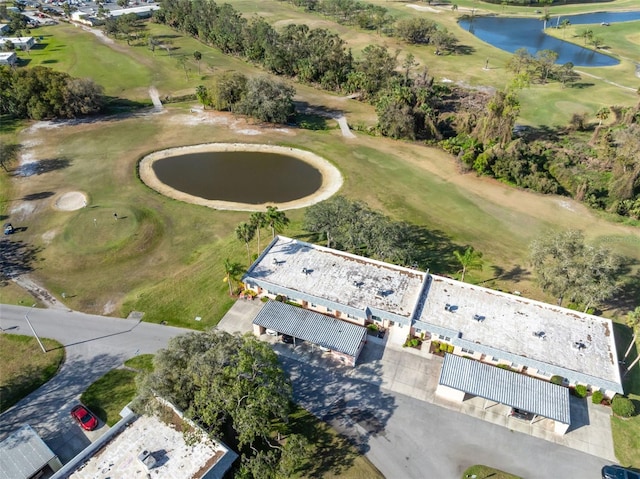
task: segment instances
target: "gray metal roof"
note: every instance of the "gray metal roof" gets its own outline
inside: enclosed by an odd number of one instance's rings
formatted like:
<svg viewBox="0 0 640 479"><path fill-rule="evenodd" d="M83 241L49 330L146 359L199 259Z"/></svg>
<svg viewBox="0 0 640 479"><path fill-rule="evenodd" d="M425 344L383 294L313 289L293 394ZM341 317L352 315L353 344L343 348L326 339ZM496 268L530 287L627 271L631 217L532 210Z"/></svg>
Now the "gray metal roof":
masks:
<svg viewBox="0 0 640 479"><path fill-rule="evenodd" d="M447 354L444 360L439 380L440 384L519 409L526 411L570 425L570 413L569 392L567 388L556 385L521 374L459 356Z"/></svg>
<svg viewBox="0 0 640 479"><path fill-rule="evenodd" d="M50 461L57 456L55 455L33 429L28 425L24 425L0 443L0 479L28 479L43 468Z"/></svg>
<svg viewBox="0 0 640 479"><path fill-rule="evenodd" d="M356 356L361 343L365 340L366 328L305 309L277 301L269 301L264 306L254 320L253 323L278 332L285 334L352 356Z"/></svg>

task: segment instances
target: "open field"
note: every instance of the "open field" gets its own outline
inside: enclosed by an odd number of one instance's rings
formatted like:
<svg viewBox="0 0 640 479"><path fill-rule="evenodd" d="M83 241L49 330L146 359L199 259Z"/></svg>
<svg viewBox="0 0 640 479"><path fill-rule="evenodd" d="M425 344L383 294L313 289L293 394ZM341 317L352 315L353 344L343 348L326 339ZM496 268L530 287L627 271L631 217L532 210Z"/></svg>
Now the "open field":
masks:
<svg viewBox="0 0 640 479"><path fill-rule="evenodd" d="M7 410L21 399L37 389L44 384L56 374L64 359L64 348L57 341L45 338L41 339L48 352L44 354L34 337L0 333L0 380L0 412Z"/></svg>

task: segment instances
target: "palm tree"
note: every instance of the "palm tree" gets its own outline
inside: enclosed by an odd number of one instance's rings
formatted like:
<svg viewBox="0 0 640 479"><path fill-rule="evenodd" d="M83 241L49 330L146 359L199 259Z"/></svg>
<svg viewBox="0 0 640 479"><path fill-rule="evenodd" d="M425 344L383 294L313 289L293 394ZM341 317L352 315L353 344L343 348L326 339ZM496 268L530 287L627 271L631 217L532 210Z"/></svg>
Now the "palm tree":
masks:
<svg viewBox="0 0 640 479"><path fill-rule="evenodd" d="M238 239L245 242L247 250L248 262L251 265L251 261L249 248L249 244L253 239L255 234L255 230L253 226L245 222L238 224L235 230Z"/></svg>
<svg viewBox="0 0 640 479"><path fill-rule="evenodd" d="M464 252L458 251L454 251L454 255L458 261L462 266L462 272L461 276L460 281L464 281L464 277L467 270L482 270L483 265L482 254L483 253L475 251L473 247L469 246Z"/></svg>
<svg viewBox="0 0 640 479"><path fill-rule="evenodd" d="M250 223L255 230L257 234L257 238L258 242L257 249L258 255L261 251L260 244L260 233L261 229L267 226L267 218L265 213L261 212L256 212L251 214L250 219Z"/></svg>
<svg viewBox="0 0 640 479"><path fill-rule="evenodd" d="M607 119L608 119L609 116L611 111L609 107L604 107L600 109L596 113L595 117L599 119L599 126L601 126L603 121Z"/></svg>
<svg viewBox="0 0 640 479"><path fill-rule="evenodd" d="M571 22L567 19L564 19L560 24L561 27L563 31L563 38L564 38L566 34L566 30L567 26L569 26Z"/></svg>
<svg viewBox="0 0 640 479"><path fill-rule="evenodd" d="M271 228L272 232L272 238L275 238L275 232L278 231L279 232L291 222L284 212L278 210L278 208L274 206L267 206L266 217L267 225Z"/></svg>
<svg viewBox="0 0 640 479"><path fill-rule="evenodd" d="M224 262L225 277L224 277L223 281L228 283L230 296L233 295L233 280L235 280L238 274L242 271L242 266L238 263L233 263L227 258Z"/></svg>

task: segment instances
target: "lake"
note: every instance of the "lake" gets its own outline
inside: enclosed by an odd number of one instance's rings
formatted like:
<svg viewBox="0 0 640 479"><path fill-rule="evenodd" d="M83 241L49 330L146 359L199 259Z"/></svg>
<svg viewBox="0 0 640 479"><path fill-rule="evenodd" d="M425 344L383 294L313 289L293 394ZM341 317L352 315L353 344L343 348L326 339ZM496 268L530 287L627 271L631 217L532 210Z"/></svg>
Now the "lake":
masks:
<svg viewBox="0 0 640 479"><path fill-rule="evenodd" d="M579 67L597 67L617 65L619 61L612 57L544 34L543 30L544 22L537 18L524 18L479 16L474 18L467 17L459 21L459 25L484 41L498 48L512 53L521 48L526 48L532 55L541 50L552 50L558 53L558 65L570 62ZM547 27L559 25L565 19L569 20L573 25L588 24L594 24L594 34L598 35L598 29L608 27L600 23L613 23L640 20L640 10L629 12L601 12L578 15L552 16L547 23Z"/></svg>

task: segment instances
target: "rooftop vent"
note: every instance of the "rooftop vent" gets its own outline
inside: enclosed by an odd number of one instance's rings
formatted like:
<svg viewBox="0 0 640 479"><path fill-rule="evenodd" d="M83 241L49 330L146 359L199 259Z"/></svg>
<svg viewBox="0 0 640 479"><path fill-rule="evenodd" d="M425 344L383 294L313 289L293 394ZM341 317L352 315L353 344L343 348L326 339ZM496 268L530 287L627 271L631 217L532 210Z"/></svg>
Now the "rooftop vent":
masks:
<svg viewBox="0 0 640 479"><path fill-rule="evenodd" d="M546 339L546 333L543 331L536 331L532 333L535 336L541 339Z"/></svg>
<svg viewBox="0 0 640 479"><path fill-rule="evenodd" d="M473 317L474 320L478 322L483 322L485 320L485 316L477 314L474 314Z"/></svg>
<svg viewBox="0 0 640 479"><path fill-rule="evenodd" d="M577 341L573 343L573 347L578 350L581 350L586 349L587 346L586 345L583 341Z"/></svg>
<svg viewBox="0 0 640 479"><path fill-rule="evenodd" d="M452 305L448 303L445 306L445 310L453 313L454 312L458 309L458 306L456 305Z"/></svg>
<svg viewBox="0 0 640 479"><path fill-rule="evenodd" d="M157 462L155 458L151 452L147 450L143 450L138 456L138 458L143 465L149 470L153 469L156 465Z"/></svg>

